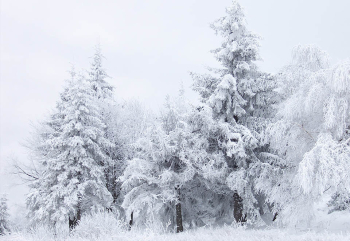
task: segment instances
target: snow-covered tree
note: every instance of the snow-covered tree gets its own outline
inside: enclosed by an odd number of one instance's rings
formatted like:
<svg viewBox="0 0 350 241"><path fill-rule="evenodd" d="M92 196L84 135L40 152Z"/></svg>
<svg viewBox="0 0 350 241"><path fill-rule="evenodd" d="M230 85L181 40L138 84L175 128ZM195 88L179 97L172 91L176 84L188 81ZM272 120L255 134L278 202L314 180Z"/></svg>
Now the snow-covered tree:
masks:
<svg viewBox="0 0 350 241"><path fill-rule="evenodd" d="M104 150L111 148L114 145L105 138L106 125L102 121L96 104L94 95L91 89L82 76L75 78L73 74L73 80L69 82L68 86L63 93L60 101L57 106L57 112L53 115L49 123L53 130L44 143L50 148L48 154L42 162L44 168L41 176L31 184L32 192L28 195L27 203L31 211L30 216L37 221L47 221L52 224L56 222L64 222L69 218L70 227L74 227L79 220L82 213L93 211L110 206L112 198L106 187L106 181L104 173L104 168L110 159Z"/></svg>
<svg viewBox="0 0 350 241"><path fill-rule="evenodd" d="M316 46L297 46L294 51L292 63L283 69L279 76L280 86L279 91L284 99L278 108L277 121L269 127L270 143L280 157L270 168L266 166L261 181L270 183L269 199L276 204L280 219L285 222L294 224L302 222L309 223L314 215L314 204L326 195L333 195L335 205L339 207L336 201L344 200L349 197L350 149L350 137L349 133L350 125L350 61L344 61L330 68L327 55Z"/></svg>
<svg viewBox="0 0 350 241"><path fill-rule="evenodd" d="M273 76L259 71L255 62L260 59L259 54L259 37L247 29L244 13L242 8L237 1L233 1L230 7L226 8L226 15L216 21L210 26L224 39L220 47L212 51L222 66L220 69L209 68L211 74L202 75L192 74L195 81L194 88L200 95L203 102L208 103L213 109L215 114L222 120L230 123L235 120L245 124L246 118L257 117L267 117L271 109L271 105L275 100L275 94L273 91L276 85Z"/></svg>
<svg viewBox="0 0 350 241"><path fill-rule="evenodd" d="M213 117L217 120L217 125L221 125L227 123L240 130L232 139L237 141L241 138L252 135L257 139L253 145L243 147L245 155L233 157L227 155L226 160L230 165L231 170L226 181L227 185L235 192L234 197L235 206L234 209L236 222L244 220L244 215L249 214L248 218L255 219L259 219L259 212L263 212L262 208L263 204L259 204L256 198L257 190L254 190L254 179L259 175L258 171L261 164L266 161L262 154L269 150L263 141L264 130L273 116L275 110L271 107L277 100L276 93L273 91L276 86L275 78L271 75L259 71L255 62L260 59L259 54L259 37L248 30L246 24L245 18L242 7L237 1L233 1L230 7L226 8L226 15L214 22L211 27L224 39L220 47L212 51L222 66L220 69L209 68L211 74L200 75L196 74L192 74L194 81L194 89L200 94L202 102L210 106L213 111Z"/></svg>
<svg viewBox="0 0 350 241"><path fill-rule="evenodd" d="M135 224L139 225L146 222L147 218L155 218L164 224L169 221L181 230L179 218L180 212L185 228L189 228L209 224L232 223L234 216L232 210L234 206L234 197L235 192L228 187L228 183L232 185L240 185L235 179L239 179L243 184L249 175L243 171L241 176L236 178L230 174L236 166L242 167L245 159L251 157L250 150L256 146L257 140L250 134L249 130L241 125L232 125L226 122L217 123L212 117L212 109L205 105L198 107L192 107L186 104L181 95L175 102L168 98L159 123L149 130L147 134L136 143L138 151L135 158L129 162L122 177L123 183L122 187L126 193L123 205L128 213L135 212ZM242 211L251 213L253 207L247 204ZM242 195L249 195L250 191L245 191L241 188Z"/></svg>
<svg viewBox="0 0 350 241"><path fill-rule="evenodd" d="M7 199L5 195L2 195L0 198L0 235L3 235L8 233L9 232L10 232L9 220L9 216L7 203Z"/></svg>
<svg viewBox="0 0 350 241"><path fill-rule="evenodd" d="M112 98L113 94L113 88L105 79L109 77L107 74L106 70L103 68L102 63L104 57L102 54L100 43L95 46L95 52L93 58L93 60L91 64L90 69L88 72L88 77L87 79L95 93L98 99L105 99Z"/></svg>
<svg viewBox="0 0 350 241"><path fill-rule="evenodd" d="M178 127L176 126L180 124L179 119L182 114L180 108L173 108L168 101L168 105L167 113L163 113L161 123L156 123L137 141L135 146L137 151L135 158L130 161L121 179L123 183L122 187L126 193L123 205L129 213L135 214L135 222L138 226L151 218L166 223L168 218L175 223L173 208L176 206L176 212L177 231L183 231L181 219L182 217L181 212L180 195L182 183L185 182L186 164L180 159L181 143L183 139ZM168 125L169 120L174 125Z"/></svg>
<svg viewBox="0 0 350 241"><path fill-rule="evenodd" d="M133 145L137 140L145 135L149 127L152 126L156 118L154 114L142 104L139 100L131 99L132 100L122 101L118 103L116 116L117 114L119 118L112 118L113 124L118 131L123 143L125 143L126 147L125 153L127 158L132 159L134 154Z"/></svg>
<svg viewBox="0 0 350 241"><path fill-rule="evenodd" d="M120 183L117 182L117 178L122 174L124 167L124 154L123 150L124 148L119 131L114 124L120 117L118 111L118 105L113 97L113 92L114 88L110 85L106 79L109 77L103 66L103 61L104 57L102 54L100 43L95 46L95 51L88 74L87 80L92 90L93 95L95 98L95 103L97 104L99 113L102 121L106 124L106 128L104 137L115 145L103 150L109 156L109 162L106 162L104 170L105 174L107 188L113 197L113 209L118 208L120 204Z"/></svg>
<svg viewBox="0 0 350 241"><path fill-rule="evenodd" d="M112 193L114 199L113 204L113 208L118 209L121 215L124 211L121 207L124 198L121 192L121 182L118 178L123 174L126 164L126 160L131 159L135 156L136 149L134 145L137 140L145 135L147 127L150 127L154 119L152 113L145 108L138 100L129 100L118 103L108 104L110 110L106 116L105 121L107 128L106 132L107 138L113 142L116 145L108 150L108 154L113 160L106 171L107 186L109 191Z"/></svg>

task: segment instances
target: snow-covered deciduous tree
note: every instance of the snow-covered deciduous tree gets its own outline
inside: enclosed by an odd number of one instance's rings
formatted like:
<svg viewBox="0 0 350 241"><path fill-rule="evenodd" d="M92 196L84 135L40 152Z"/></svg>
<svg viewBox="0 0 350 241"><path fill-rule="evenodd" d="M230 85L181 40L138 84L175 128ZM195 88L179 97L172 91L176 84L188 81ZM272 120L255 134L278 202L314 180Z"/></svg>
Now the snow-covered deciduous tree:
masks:
<svg viewBox="0 0 350 241"><path fill-rule="evenodd" d="M148 128L153 125L156 118L152 111L146 108L140 101L135 99L124 101L120 101L117 106L117 110L116 114L119 118L112 118L113 124L118 131L123 143L125 143L126 147L125 152L127 158L131 159L134 153L132 145L140 138L144 136Z"/></svg>
<svg viewBox="0 0 350 241"><path fill-rule="evenodd" d="M105 150L115 146L105 138L106 125L101 120L101 116L98 111L93 92L82 76L77 78L73 74L73 80L71 80L62 95L56 111L49 123L53 130L44 142L49 151L41 163L44 168L41 176L30 185L32 192L28 195L27 202L28 206L31 210L30 215L35 221L46 221L52 224L59 222L65 222L69 218L70 228L74 227L79 220L82 213L94 211L111 206L112 198L106 187L106 182L104 171L106 164L110 161L110 157L106 154Z"/></svg>
<svg viewBox="0 0 350 241"><path fill-rule="evenodd" d="M2 195L0 198L0 235L2 235L6 234L10 232L9 214L8 212L7 199L5 195Z"/></svg>
<svg viewBox="0 0 350 241"><path fill-rule="evenodd" d="M349 196L350 150L350 137L349 133L350 125L350 61L344 61L330 68L327 55L316 46L297 46L294 51L292 63L283 69L280 75L280 92L283 100L278 108L277 121L269 127L270 143L279 155L280 159L275 160L274 167L265 172L261 181L272 183L269 198L272 202L276 203L280 211L279 216L282 221L293 224L302 222L309 223L313 216L314 204L326 195L333 195L335 203Z"/></svg>
<svg viewBox="0 0 350 241"><path fill-rule="evenodd" d="M123 183L122 187L126 193L123 205L126 209L128 214L133 213L135 216L135 224L140 225L144 224L152 218L155 221L159 221L163 224L170 220L174 226L175 220L175 215L174 208L176 204L176 214L177 232L183 231L180 199L181 185L192 176L188 174L186 163L180 157L182 148L181 144L184 140L182 134L178 125L185 124L180 122L181 116L184 113L182 108L174 108L168 101L166 113L163 113L161 123L154 123L152 127L135 144L136 150L135 157L129 163L121 179Z"/></svg>
<svg viewBox="0 0 350 241"><path fill-rule="evenodd" d="M123 173L126 166L126 160L134 158L135 152L135 142L146 134L146 130L151 126L154 120L153 114L149 111L137 100L127 100L119 103L115 102L112 104L108 104L109 108L108 115L106 115L105 122L107 126L106 134L108 139L116 145L108 150L108 154L112 158L112 162L106 171L106 176L108 189L112 194L114 199L113 204L113 208L118 210L121 215L125 212L121 206L124 198L121 192L121 182L119 178Z"/></svg>

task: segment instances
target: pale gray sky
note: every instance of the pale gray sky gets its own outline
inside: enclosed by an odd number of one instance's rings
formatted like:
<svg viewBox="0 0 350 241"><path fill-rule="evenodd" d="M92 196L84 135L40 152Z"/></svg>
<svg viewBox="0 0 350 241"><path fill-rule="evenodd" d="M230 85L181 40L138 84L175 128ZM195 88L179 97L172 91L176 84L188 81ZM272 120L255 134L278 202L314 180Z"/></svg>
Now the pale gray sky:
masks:
<svg viewBox="0 0 350 241"><path fill-rule="evenodd" d="M0 85L0 192L8 192L12 206L15 202L24 203L24 187L12 186L13 178L5 175L9 165L7 161L9 156L25 159L25 149L19 144L30 136L30 122L41 120L47 112L55 106L71 63L75 64L77 68L88 68L95 43L99 38L105 58L105 67L111 77L110 81L116 88L116 99L138 98L151 108L155 110L162 105L166 94L175 95L182 81L188 89L192 81L187 71L203 72L206 65L218 65L209 51L220 45L220 40L209 27L209 23L224 15L225 7L230 6L231 0L126 0L72 0L0 0ZM297 44L316 44L329 53L333 63L350 56L350 0L240 0L245 10L249 28L263 37L261 55L264 60L260 65L264 71L276 72L289 61L291 50Z"/></svg>

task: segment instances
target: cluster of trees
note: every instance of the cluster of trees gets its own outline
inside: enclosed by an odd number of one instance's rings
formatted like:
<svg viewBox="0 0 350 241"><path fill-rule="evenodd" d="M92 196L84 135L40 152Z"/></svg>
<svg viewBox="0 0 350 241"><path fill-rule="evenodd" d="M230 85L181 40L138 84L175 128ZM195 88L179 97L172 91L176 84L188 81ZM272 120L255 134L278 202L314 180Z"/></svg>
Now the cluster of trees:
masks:
<svg viewBox="0 0 350 241"><path fill-rule="evenodd" d="M10 232L9 214L8 212L7 199L5 195L2 195L0 198L0 235L3 235Z"/></svg>
<svg viewBox="0 0 350 241"><path fill-rule="evenodd" d="M256 64L259 59L259 37L248 30L242 8L235 0L226 11L226 15L210 25L223 40L220 47L212 51L222 68L209 68L206 74L191 73L194 81L193 89L200 94L201 104L195 106L187 102L182 88L176 97L166 99L162 112L158 115L151 114L137 102L117 103L113 98L113 87L105 80L108 76L103 68L101 49L97 47L88 75L78 74L73 69L69 80L53 113L36 129L30 146L33 162L32 171L25 173L31 177L31 191L27 198L29 216L33 222L44 222L53 225L66 221L72 229L79 221L82 215L102 210L117 212L133 225L143 226L151 222L169 223L178 231L208 224L217 225L248 221L256 225L262 225L267 219L279 220L285 224L308 223L313 217L313 205L328 194L330 211L350 209L350 62L346 61L330 67L326 54L315 46L300 46L294 49L292 62L275 75L261 71Z"/></svg>

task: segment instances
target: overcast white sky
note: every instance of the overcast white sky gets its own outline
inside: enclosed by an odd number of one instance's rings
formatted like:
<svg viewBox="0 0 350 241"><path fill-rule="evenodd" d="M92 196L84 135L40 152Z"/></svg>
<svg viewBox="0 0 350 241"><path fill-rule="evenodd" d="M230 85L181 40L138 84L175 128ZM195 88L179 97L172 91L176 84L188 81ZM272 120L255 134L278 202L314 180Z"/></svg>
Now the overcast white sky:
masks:
<svg viewBox="0 0 350 241"><path fill-rule="evenodd" d="M0 192L8 192L12 206L15 202L24 203L23 187L12 186L13 178L5 175L9 165L7 161L9 156L25 159L24 149L20 144L30 135L30 123L41 120L47 112L55 106L71 63L75 64L77 68L88 68L97 40L101 43L103 52L106 58L105 67L111 77L110 81L116 88L116 99L138 98L155 111L162 105L166 94L175 95L182 81L188 89L192 82L188 71L204 72L204 66L212 66L217 64L209 51L219 46L220 40L209 27L209 23L224 15L225 7L230 6L231 0L116 0L112 1L102 0L0 0L0 105ZM297 44L316 44L329 53L333 63L350 56L350 0L240 0L241 5L245 8L249 28L263 37L261 55L264 60L260 65L264 71L276 72L289 61L291 50ZM188 96L195 96L188 91Z"/></svg>

